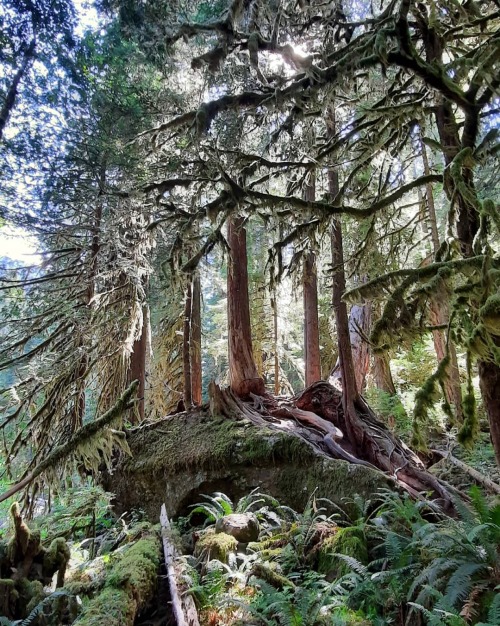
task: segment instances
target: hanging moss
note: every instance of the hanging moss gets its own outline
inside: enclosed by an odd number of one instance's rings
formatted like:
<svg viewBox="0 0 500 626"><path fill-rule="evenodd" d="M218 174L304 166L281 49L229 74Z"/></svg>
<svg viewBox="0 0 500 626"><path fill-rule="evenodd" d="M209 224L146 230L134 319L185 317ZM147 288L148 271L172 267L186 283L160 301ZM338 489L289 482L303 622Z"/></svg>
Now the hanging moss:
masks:
<svg viewBox="0 0 500 626"><path fill-rule="evenodd" d="M439 364L437 370L427 379L422 387L417 392L415 396L415 402L413 414L413 423L412 446L421 450L426 450L426 444L424 434L424 428L427 422L428 412L438 400L440 396L439 386L445 379L448 374L448 370L450 362L450 358L448 354Z"/></svg>
<svg viewBox="0 0 500 626"><path fill-rule="evenodd" d="M500 336L500 294L494 294L489 297L479 312L484 328L493 335Z"/></svg>
<svg viewBox="0 0 500 626"><path fill-rule="evenodd" d="M201 535L196 544L195 549L195 556L202 557L207 560L216 559L227 564L230 553L236 552L238 541L233 537L225 533L216 533L214 528L209 528Z"/></svg>
<svg viewBox="0 0 500 626"><path fill-rule="evenodd" d="M362 529L355 527L339 528L336 533L326 538L322 543L319 549L318 566L318 571L326 575L333 580L351 571L348 565L338 556L339 554L352 557L364 564L368 564L368 551L366 538Z"/></svg>
<svg viewBox="0 0 500 626"><path fill-rule="evenodd" d="M476 408L476 403L472 380L472 358L470 352L467 355L467 391L463 399L463 411L464 419L463 424L458 434L458 440L465 448L471 448L473 444L477 439L479 431L479 423Z"/></svg>

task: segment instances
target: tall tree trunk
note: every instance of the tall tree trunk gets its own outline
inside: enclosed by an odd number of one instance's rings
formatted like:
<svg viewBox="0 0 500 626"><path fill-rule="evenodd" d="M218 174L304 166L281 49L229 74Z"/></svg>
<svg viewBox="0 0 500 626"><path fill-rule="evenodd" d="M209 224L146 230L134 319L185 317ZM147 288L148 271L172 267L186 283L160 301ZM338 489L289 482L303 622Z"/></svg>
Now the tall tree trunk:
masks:
<svg viewBox="0 0 500 626"><path fill-rule="evenodd" d="M305 255L303 269L303 295L304 317L304 350L305 372L305 384L308 386L321 379L320 344L319 337L318 295L316 255L311 249ZM311 171L303 193L304 200L313 202L315 199L315 172Z"/></svg>
<svg viewBox="0 0 500 626"><path fill-rule="evenodd" d="M184 406L187 411L192 405L192 388L191 365L191 325L192 303L192 285L191 278L189 278L187 283L183 319L183 346L182 350L183 356L184 400Z"/></svg>
<svg viewBox="0 0 500 626"><path fill-rule="evenodd" d="M274 391L275 395L280 395L280 374L279 351L278 344L279 346L278 321L277 298L276 287L273 292L271 303L273 315L273 340L274 362Z"/></svg>
<svg viewBox="0 0 500 626"><path fill-rule="evenodd" d="M391 395L396 395L396 391L390 367L390 361L388 353L384 352L385 353L375 354L373 358L373 374L375 385L377 388Z"/></svg>
<svg viewBox="0 0 500 626"><path fill-rule="evenodd" d="M448 375L444 382L444 389L446 401L454 408L456 419L460 424L463 420L462 399L460 377L455 345L449 338L446 342L445 330L432 330L434 346L438 363L440 363L449 353L450 363ZM445 295L431 297L429 304L429 317L431 325L440 326L449 322L449 302ZM440 244L432 185L428 184L426 188L427 209L428 213L427 218L431 233L434 257L439 250ZM425 176L431 173L425 144L421 136L420 144Z"/></svg>
<svg viewBox="0 0 500 626"><path fill-rule="evenodd" d="M363 436L362 432L363 427L356 413L354 405L359 397L356 380L350 340L349 323L346 303L341 299L346 288L344 265L342 229L340 219L335 215L332 222L331 237L331 247L333 276L332 287L332 305L335 317L337 333L339 361L342 383L342 401L344 413L345 426L350 440L356 446ZM338 196L340 189L338 172L336 168L331 168L328 173L329 192L332 199ZM328 131L331 136L335 136L336 128L335 112L332 106L327 115L327 121Z"/></svg>
<svg viewBox="0 0 500 626"><path fill-rule="evenodd" d="M191 377L192 400L195 405L201 405L202 401L202 375L201 342L202 338L201 331L201 283L199 273L197 272L193 276L192 296L191 319L191 343L190 341Z"/></svg>
<svg viewBox="0 0 500 626"><path fill-rule="evenodd" d="M252 342L249 305L246 237L243 217L229 218L228 225L228 243L230 248L227 277L229 370L230 386L237 395L244 397L252 393L263 396L266 392L263 379L259 377L252 350Z"/></svg>
<svg viewBox="0 0 500 626"><path fill-rule="evenodd" d="M143 307L143 320L141 334L134 342L132 353L130 357L129 373L128 375L129 383L135 380L139 382L137 393L138 401L137 410L131 413L131 423L143 422L145 415L146 373L148 339L150 322L149 313L149 307L146 303Z"/></svg>
<svg viewBox="0 0 500 626"><path fill-rule="evenodd" d="M305 384L307 386L321 379L320 347L319 340L318 294L317 279L316 256L314 252L310 251L305 254L303 273L303 293L304 315L304 350L305 372Z"/></svg>
<svg viewBox="0 0 500 626"><path fill-rule="evenodd" d="M352 305L349 315L349 335L355 376L357 388L360 393L363 391L370 364L370 351L369 344L364 340L363 335L368 337L371 327L372 307L370 302L363 305ZM330 381L335 380L341 380L341 376L340 359L338 359L330 375Z"/></svg>
<svg viewBox="0 0 500 626"><path fill-rule="evenodd" d="M452 104L444 96L440 96L435 112L436 123L446 167L444 181L444 188L448 199L456 204L456 226L458 239L460 243L462 255L467 258L474 255L473 245L474 239L479 229L479 215L472 199L478 198L474 184L472 167L465 163L461 170L462 186L466 189L466 193L458 187L450 169L452 162L463 148L475 148L478 136L480 107L472 105L465 111L461 139ZM500 367L492 360L479 360L478 365L480 387L489 422L491 435L497 462L500 466L500 403L498 397L500 386ZM425 19L419 17L418 24L424 36L426 56L429 62L442 62L442 42L436 30L427 23Z"/></svg>
<svg viewBox="0 0 500 626"><path fill-rule="evenodd" d="M370 364L370 350L369 345L363 336L368 336L370 331L371 325L372 310L371 303L367 303L363 305L353 305L349 314L349 328L350 340L356 383L358 391L362 393L366 383L366 377L368 373Z"/></svg>
<svg viewBox="0 0 500 626"><path fill-rule="evenodd" d="M15 75L10 86L0 113L0 142L3 138L3 133L6 125L15 106L17 96L17 92L19 85L25 74L30 64L34 57L36 45L35 38L30 43L24 55L21 65Z"/></svg>

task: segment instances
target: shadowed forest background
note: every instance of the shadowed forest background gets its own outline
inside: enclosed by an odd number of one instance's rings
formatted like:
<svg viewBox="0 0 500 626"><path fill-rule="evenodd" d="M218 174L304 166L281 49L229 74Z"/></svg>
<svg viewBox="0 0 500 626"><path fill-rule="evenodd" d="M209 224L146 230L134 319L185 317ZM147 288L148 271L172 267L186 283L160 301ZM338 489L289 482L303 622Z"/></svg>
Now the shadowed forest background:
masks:
<svg viewBox="0 0 500 626"><path fill-rule="evenodd" d="M201 624L424 624L456 626L500 624L500 486L500 249L499 176L500 3L453 0L310 1L279 0L137 1L3 0L0 9L0 590L0 623L180 624L174 592L157 585L161 551L156 527L163 501L175 528L177 557L171 573L181 589L181 610L198 612ZM226 516L253 515L261 530L248 542L227 531ZM160 602L175 608L168 618L153 612Z"/></svg>

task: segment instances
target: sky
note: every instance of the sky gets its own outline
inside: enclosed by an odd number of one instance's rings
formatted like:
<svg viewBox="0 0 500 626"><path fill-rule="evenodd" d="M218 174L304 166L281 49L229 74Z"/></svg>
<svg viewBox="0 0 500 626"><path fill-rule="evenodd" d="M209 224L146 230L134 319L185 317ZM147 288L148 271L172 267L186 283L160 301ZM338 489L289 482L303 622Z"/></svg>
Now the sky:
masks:
<svg viewBox="0 0 500 626"><path fill-rule="evenodd" d="M38 248L36 237L29 235L26 230L6 224L0 223L0 257L8 257L13 260L20 262L26 265L39 264L41 257L36 253ZM75 29L75 34L80 38L88 29L95 29L99 24L99 17L92 1L86 0L72 0L76 9L78 19L78 23ZM6 136L9 130L8 127L6 127ZM10 131L15 133L15 128Z"/></svg>
<svg viewBox="0 0 500 626"><path fill-rule="evenodd" d="M29 235L24 229L13 227L8 224L0 228L0 257L8 257L13 260L19 261L27 265L37 264L40 260L40 256L36 254L37 250L37 242L35 237Z"/></svg>

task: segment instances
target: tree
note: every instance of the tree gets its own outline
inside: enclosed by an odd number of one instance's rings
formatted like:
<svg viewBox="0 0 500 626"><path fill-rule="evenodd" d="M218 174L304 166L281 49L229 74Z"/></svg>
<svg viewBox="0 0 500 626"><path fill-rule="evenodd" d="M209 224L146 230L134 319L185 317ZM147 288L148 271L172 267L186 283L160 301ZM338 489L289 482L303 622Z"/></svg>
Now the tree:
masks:
<svg viewBox="0 0 500 626"><path fill-rule="evenodd" d="M229 219L227 239L230 250L227 275L228 317L229 369L229 375L231 388L236 394L245 397L253 393L257 395L265 395L265 388L263 380L258 373L253 355L248 290L248 276L245 221L241 216Z"/></svg>

